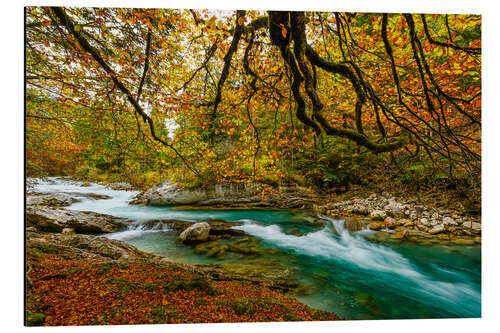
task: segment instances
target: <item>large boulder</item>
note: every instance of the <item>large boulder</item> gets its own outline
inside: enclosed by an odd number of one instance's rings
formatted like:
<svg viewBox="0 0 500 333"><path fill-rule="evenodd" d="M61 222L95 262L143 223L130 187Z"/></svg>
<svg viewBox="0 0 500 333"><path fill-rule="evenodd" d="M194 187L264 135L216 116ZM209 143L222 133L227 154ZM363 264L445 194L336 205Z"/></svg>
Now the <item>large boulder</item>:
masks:
<svg viewBox="0 0 500 333"><path fill-rule="evenodd" d="M129 203L134 204L141 204L161 206L196 206L241 207L272 207L295 208L312 207L316 198L314 193L309 189L297 187L284 187L276 188L274 194L266 195L264 198L258 195L267 185L256 183L220 183L202 188L201 187L190 189L182 188L175 184L168 182L163 183L157 184L147 191L139 194Z"/></svg>
<svg viewBox="0 0 500 333"><path fill-rule="evenodd" d="M185 243L201 242L209 239L210 225L206 222L199 222L201 223L196 223L192 225L183 231L178 237L178 241Z"/></svg>
<svg viewBox="0 0 500 333"><path fill-rule="evenodd" d="M27 227L33 227L41 231L56 232L60 233L66 228L72 228L76 233L91 234L98 234L115 232L121 230L128 224L127 221L108 215L91 212L69 210L62 208L52 208L41 206L27 206L26 211L26 221Z"/></svg>

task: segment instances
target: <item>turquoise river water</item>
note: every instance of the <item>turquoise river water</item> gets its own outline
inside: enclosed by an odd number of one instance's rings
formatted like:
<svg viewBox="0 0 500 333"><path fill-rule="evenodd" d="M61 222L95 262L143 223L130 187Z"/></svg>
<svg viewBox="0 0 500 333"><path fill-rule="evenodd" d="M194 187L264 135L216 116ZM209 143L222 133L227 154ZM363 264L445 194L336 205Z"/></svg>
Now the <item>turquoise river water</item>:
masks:
<svg viewBox="0 0 500 333"><path fill-rule="evenodd" d="M300 282L308 286L307 291L294 297L314 308L331 311L346 319L444 318L473 318L481 316L481 246L446 246L442 245L422 246L407 242L381 244L370 241L364 237L372 232L367 230L351 234L343 228L343 221L320 216L325 221L321 224L308 222L311 218L302 212L296 213L285 210L179 210L168 207L136 206L127 203L138 192L112 190L97 184L84 186L80 183L60 178L36 179L35 190L41 192L82 194L81 201L71 205L69 209L98 212L132 220L137 224L152 219L173 219L195 221L214 219L244 222L239 226L235 226L258 239L265 258L259 258L259 262L290 270ZM129 229L104 236L127 242L142 250L165 256L177 262L193 264L201 263L252 264L254 259L243 258L239 255L229 255L221 259L211 258L195 252L193 248L176 243L176 234L166 229L148 230L132 224ZM105 194L112 198L105 200L95 200L84 196L85 193Z"/></svg>

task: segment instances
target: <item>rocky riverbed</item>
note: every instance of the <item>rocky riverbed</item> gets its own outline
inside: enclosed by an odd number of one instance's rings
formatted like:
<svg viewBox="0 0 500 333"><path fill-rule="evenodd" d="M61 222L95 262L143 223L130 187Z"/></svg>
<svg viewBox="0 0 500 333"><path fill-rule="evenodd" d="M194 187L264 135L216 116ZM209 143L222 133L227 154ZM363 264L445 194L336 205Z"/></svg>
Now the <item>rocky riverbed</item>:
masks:
<svg viewBox="0 0 500 333"><path fill-rule="evenodd" d="M284 187L276 188L268 195L257 195L263 184L222 184L204 189L183 189L176 185L168 182L164 182L156 185L149 190L138 194L131 202L132 204L153 205L169 205L192 209L212 209L237 208L241 209L258 207L277 208L298 208L312 210L314 214L321 214L328 217L346 219L345 225L347 229L353 232L368 228L379 232L370 237L374 240L379 240L383 241L388 239L417 241L422 244L431 244L437 241L462 245L481 244L481 218L477 216L466 216L443 208L426 206L415 199L404 199L395 197L388 193L375 194L365 197L355 197L347 200L331 201L309 189L298 187Z"/></svg>
<svg viewBox="0 0 500 333"><path fill-rule="evenodd" d="M427 207L414 200L405 200L394 197L387 193L381 195L373 194L365 198L355 198L314 206L314 212L333 218L346 218L345 227L351 231L360 231L363 227L380 232L371 237L378 240L394 239L416 241L423 244L430 244L440 241L444 243L449 242L460 245L481 244L481 222L479 217L463 216L445 209Z"/></svg>

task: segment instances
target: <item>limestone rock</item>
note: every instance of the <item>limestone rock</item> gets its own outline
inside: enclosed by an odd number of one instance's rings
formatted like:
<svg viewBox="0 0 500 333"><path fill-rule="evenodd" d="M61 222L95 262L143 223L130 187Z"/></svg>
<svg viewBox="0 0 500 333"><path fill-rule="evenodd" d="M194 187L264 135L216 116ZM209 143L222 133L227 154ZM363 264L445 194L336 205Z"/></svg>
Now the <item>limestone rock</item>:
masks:
<svg viewBox="0 0 500 333"><path fill-rule="evenodd" d="M72 228L63 228L61 232L62 234L67 235L71 235L75 234L75 230Z"/></svg>
<svg viewBox="0 0 500 333"><path fill-rule="evenodd" d="M397 220L392 217L387 217L384 221L387 228L391 229L395 228L398 224Z"/></svg>
<svg viewBox="0 0 500 333"><path fill-rule="evenodd" d="M458 224L453 218L449 217L444 217L443 220L443 224L446 225L456 225Z"/></svg>
<svg viewBox="0 0 500 333"><path fill-rule="evenodd" d="M419 221L422 225L427 226L431 225L430 224L430 222L427 218L423 217L425 218L421 218Z"/></svg>
<svg viewBox="0 0 500 333"><path fill-rule="evenodd" d="M435 226L431 229L429 231L430 234L437 234L445 231L445 228L443 224L439 224Z"/></svg>
<svg viewBox="0 0 500 333"><path fill-rule="evenodd" d="M64 193L55 193L53 194L46 194L32 195L28 195L26 199L26 205L38 205L54 207L70 206L72 203L78 201L69 195Z"/></svg>
<svg viewBox="0 0 500 333"><path fill-rule="evenodd" d="M26 211L26 223L28 227L32 226L41 231L56 232L60 233L65 228L73 228L76 233L91 234L98 234L114 232L118 231L124 228L127 224L126 220L116 218L112 216L98 213L69 210L62 208L52 208L41 206L27 206Z"/></svg>
<svg viewBox="0 0 500 333"><path fill-rule="evenodd" d="M317 200L317 195L310 189L297 186L283 186L276 189L275 193L262 198L257 195L266 185L258 183L238 183L234 182L220 183L204 188L197 188L189 189L180 187L173 183L166 182L157 184L147 191L139 194L129 203L134 204L142 204L160 206L181 206L185 205L194 206L235 207L270 207L295 208L307 208L312 207Z"/></svg>
<svg viewBox="0 0 500 333"><path fill-rule="evenodd" d="M370 211L365 205L359 204L355 204L350 211L351 213L363 215L367 215L371 212Z"/></svg>
<svg viewBox="0 0 500 333"><path fill-rule="evenodd" d="M461 225L465 228L472 229L474 231L481 231L481 223L479 223L471 221L466 221L468 222L465 222Z"/></svg>
<svg viewBox="0 0 500 333"><path fill-rule="evenodd" d="M403 204L399 203L394 200L390 199L388 205L384 206L384 210L390 214L390 215L398 217L403 215L405 210L405 206Z"/></svg>
<svg viewBox="0 0 500 333"><path fill-rule="evenodd" d="M370 218L377 221L382 221L387 217L387 213L385 211L381 210L375 210L370 213Z"/></svg>
<svg viewBox="0 0 500 333"><path fill-rule="evenodd" d="M179 236L177 241L184 242L200 242L208 240L210 231L210 225L206 222L199 222L201 223L196 223L192 225L183 231Z"/></svg>
<svg viewBox="0 0 500 333"><path fill-rule="evenodd" d="M27 248L33 247L41 249L48 249L52 253L76 255L83 258L101 259L111 259L116 260L138 258L147 258L152 256L139 250L132 245L122 241L114 240L103 237L79 234L69 235L58 233L30 232L27 236L26 244Z"/></svg>

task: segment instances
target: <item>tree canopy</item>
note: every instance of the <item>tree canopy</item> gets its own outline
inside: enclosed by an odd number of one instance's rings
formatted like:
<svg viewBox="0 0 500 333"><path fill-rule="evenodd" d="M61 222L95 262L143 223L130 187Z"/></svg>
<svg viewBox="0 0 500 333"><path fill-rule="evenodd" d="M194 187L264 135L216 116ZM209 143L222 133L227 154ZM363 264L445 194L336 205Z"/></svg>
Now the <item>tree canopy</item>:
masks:
<svg viewBox="0 0 500 333"><path fill-rule="evenodd" d="M227 180L246 181L307 183L330 188L346 182L360 181L372 172L371 163L386 165L407 178L426 170L434 179L467 177L469 183L479 185L481 154L481 17L477 15L342 13L338 12L240 11L235 12L200 10L95 8L27 7L26 12L27 149L28 174L49 173L93 172L93 168L129 175L148 174L153 182L166 178L189 185Z"/></svg>

